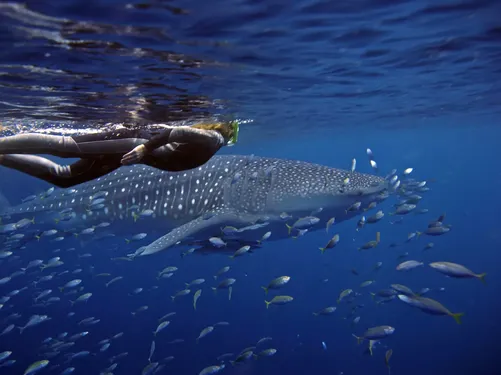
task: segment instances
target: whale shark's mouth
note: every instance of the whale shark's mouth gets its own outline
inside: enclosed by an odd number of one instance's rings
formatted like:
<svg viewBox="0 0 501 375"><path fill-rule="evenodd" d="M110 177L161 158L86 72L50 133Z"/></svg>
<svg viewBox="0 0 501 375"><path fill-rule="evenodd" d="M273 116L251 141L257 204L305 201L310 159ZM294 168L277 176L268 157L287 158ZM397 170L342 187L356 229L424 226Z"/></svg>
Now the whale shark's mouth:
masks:
<svg viewBox="0 0 501 375"><path fill-rule="evenodd" d="M389 183L383 179L382 178L380 182L374 182L371 186L367 187L362 187L364 188L350 190L346 192L346 195L353 196L365 196L377 194L382 193L389 190Z"/></svg>

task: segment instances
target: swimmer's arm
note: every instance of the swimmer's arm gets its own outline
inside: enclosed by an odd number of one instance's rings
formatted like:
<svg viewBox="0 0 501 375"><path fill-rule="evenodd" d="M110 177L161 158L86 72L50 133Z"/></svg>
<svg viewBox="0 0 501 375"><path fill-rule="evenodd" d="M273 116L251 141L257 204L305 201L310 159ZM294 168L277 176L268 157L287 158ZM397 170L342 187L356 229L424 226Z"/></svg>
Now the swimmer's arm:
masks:
<svg viewBox="0 0 501 375"><path fill-rule="evenodd" d="M213 143L218 144L224 142L224 140L220 134L216 131L199 129L188 126L177 126L172 128L167 129L159 134L154 136L148 141L144 145L146 152L150 152L169 143L206 143L204 144Z"/></svg>
<svg viewBox="0 0 501 375"><path fill-rule="evenodd" d="M154 136L145 143L136 147L128 153L123 156L121 163L126 165L137 163L144 158L145 154L153 151L157 148L165 145L169 143L204 143L206 144L213 143L215 148L216 147L224 144L224 139L218 132L209 130L203 130L187 126L177 126L179 127L170 128L165 130L159 134Z"/></svg>

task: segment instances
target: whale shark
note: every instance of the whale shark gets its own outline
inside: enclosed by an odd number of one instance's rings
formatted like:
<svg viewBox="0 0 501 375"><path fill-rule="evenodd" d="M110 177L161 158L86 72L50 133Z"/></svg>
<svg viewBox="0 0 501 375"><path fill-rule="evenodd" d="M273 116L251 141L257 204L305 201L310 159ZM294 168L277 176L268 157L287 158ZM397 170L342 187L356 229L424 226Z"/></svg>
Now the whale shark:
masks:
<svg viewBox="0 0 501 375"><path fill-rule="evenodd" d="M326 228L326 222L334 216L336 222L347 220L359 214L361 210L349 210L351 206L359 202L361 209L373 202L384 199L388 186L387 181L380 176L333 168L327 166L294 160L238 155L222 155L215 157L200 167L180 172L168 172L141 165L125 166L105 176L69 189L58 189L17 206L7 207L0 211L4 223L9 219L35 217L38 225L55 226L88 227L105 221L118 222L143 223L147 228L158 228L162 235L141 249L139 256L151 255L172 247L195 241L203 242L214 236L235 240L239 243L259 240L265 232L270 232L269 241L286 238L292 235L290 227L300 218L311 216L320 219L307 230L312 231ZM236 228L233 233L225 234L223 229L227 227Z"/></svg>

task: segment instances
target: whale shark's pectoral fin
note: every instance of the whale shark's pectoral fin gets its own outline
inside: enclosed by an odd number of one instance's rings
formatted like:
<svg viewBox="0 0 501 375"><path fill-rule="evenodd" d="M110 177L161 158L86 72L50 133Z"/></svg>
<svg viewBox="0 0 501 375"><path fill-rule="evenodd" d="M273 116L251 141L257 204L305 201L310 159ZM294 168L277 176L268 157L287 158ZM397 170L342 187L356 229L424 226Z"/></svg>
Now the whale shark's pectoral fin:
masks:
<svg viewBox="0 0 501 375"><path fill-rule="evenodd" d="M164 250L197 233L213 226L216 226L229 221L240 221L238 214L234 212L225 212L223 213L218 213L208 219L204 216L201 216L174 229L165 235L159 238L145 247L144 251L140 254L141 256L153 254Z"/></svg>

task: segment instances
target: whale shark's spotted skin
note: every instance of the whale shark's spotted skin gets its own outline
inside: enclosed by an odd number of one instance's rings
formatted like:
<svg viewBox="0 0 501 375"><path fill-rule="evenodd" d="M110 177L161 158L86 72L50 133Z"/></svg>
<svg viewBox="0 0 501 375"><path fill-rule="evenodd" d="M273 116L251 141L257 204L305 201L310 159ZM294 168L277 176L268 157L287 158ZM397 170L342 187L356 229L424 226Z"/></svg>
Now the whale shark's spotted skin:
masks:
<svg viewBox="0 0 501 375"><path fill-rule="evenodd" d="M375 196L386 188L386 180L377 176L347 171L299 161L248 156L226 156L216 156L202 166L188 171L171 173L140 165L124 167L94 181L82 184L73 189L60 189L44 199L37 199L8 209L1 213L1 216L47 212L56 215L65 209L72 209L76 221L86 226L106 220L125 220L149 210L156 221L161 220L167 234L149 245L142 255L154 253L173 245L189 236L199 237L206 229L233 224L248 225L264 219L272 223L280 221L279 215L284 212L297 218L319 208L323 209L318 216L324 218L335 216L338 222L355 215L344 211L356 201L371 202ZM102 208L95 210L89 206L96 196L106 198Z"/></svg>

